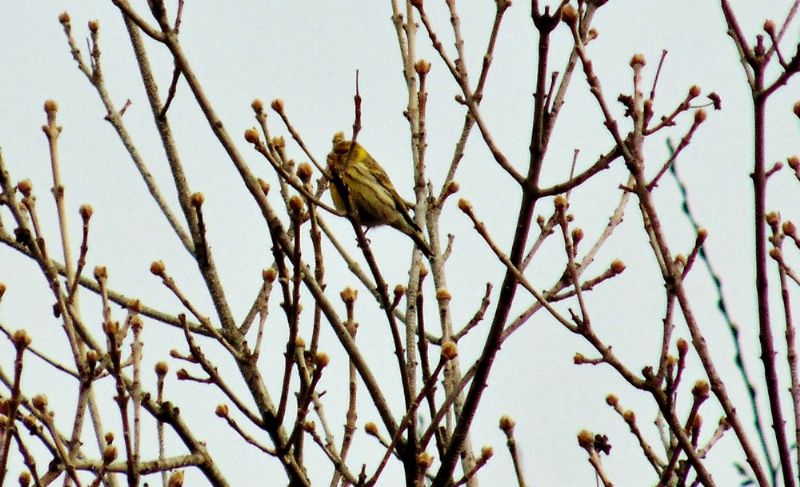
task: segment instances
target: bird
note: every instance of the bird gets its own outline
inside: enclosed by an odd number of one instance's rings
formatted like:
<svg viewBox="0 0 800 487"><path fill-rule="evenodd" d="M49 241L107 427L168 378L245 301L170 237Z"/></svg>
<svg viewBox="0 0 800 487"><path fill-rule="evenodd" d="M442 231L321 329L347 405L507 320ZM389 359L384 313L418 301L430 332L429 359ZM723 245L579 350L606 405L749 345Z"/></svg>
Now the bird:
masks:
<svg viewBox="0 0 800 487"><path fill-rule="evenodd" d="M385 171L371 155L357 142L346 140L343 132L337 132L332 139L333 148L327 157L328 166L335 180L331 181L330 191L336 210L348 212L347 197L361 225L369 228L384 225L392 227L410 237L425 256L430 258L433 254L420 228L411 217L408 210L413 204L403 199L398 193Z"/></svg>

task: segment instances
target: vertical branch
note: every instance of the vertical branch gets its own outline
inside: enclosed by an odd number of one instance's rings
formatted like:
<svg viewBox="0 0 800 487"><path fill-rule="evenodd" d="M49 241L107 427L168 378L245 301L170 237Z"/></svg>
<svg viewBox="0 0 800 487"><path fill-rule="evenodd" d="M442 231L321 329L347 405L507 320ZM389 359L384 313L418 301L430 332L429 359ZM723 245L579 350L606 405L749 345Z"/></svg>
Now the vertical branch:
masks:
<svg viewBox="0 0 800 487"><path fill-rule="evenodd" d="M300 265L301 255L300 250L301 226L302 220L303 200L298 196L293 196L290 200L290 207L294 240L294 251L292 258L293 275L291 279L292 285L291 299L284 304L287 314L289 331L285 350L284 373L280 399L277 415L279 421L283 420L288 399L291 375L294 363L294 352L299 331L300 297L302 271Z"/></svg>
<svg viewBox="0 0 800 487"><path fill-rule="evenodd" d="M769 289L767 273L766 194L765 130L767 97L759 95L764 85L764 71L767 66L757 65L754 68L755 91L753 99L754 121L754 168L752 174L754 193L754 220L756 276L756 293L759 327L759 340L761 347L761 358L764 365L764 375L781 466L785 487L796 486L790 454L780 399L780 386L776 364L776 354L769 307Z"/></svg>
<svg viewBox="0 0 800 487"><path fill-rule="evenodd" d="M86 63L81 55L73 35L69 15L65 13L58 18L62 24L74 58L80 70L95 88L107 112L106 119L113 127L148 189L149 193L188 252L193 252L193 245L191 239L170 208L127 130L122 118L127 104L122 109L117 110L111 100L111 96L106 88L100 62L99 37L99 22L94 21L90 23L93 44L91 65ZM152 105L154 101L150 93L157 93L155 82L147 60L140 34L135 29L134 24L130 24L130 34L134 53L139 60L143 83ZM162 133L162 140L166 144L171 144L171 139L166 118L156 117L162 122L156 126ZM169 157L178 153L168 147L166 152L172 166L175 161ZM183 173L176 173L173 166L174 177ZM179 190L179 197L185 194ZM167 127L166 133L161 129ZM181 184L180 179L175 184Z"/></svg>
<svg viewBox="0 0 800 487"><path fill-rule="evenodd" d="M770 256L777 261L779 274L779 278L784 316L785 328L786 326L785 336L787 348L787 361L789 366L790 378L790 393L792 398L792 402L795 422L795 445L800 444L800 424L798 424L797 419L800 415L800 378L798 378L797 359L796 331L792 317L790 292L789 292L786 268L783 260L781 248L777 246L770 251ZM796 466L800 472L800 449L795 448L796 452ZM783 236L776 236L780 245ZM792 222L784 222L784 228L788 227L787 224Z"/></svg>
<svg viewBox="0 0 800 487"><path fill-rule="evenodd" d="M712 265L707 248L704 246L699 249L699 254L715 286L717 294L717 307L726 322L734 344L735 351L734 360L747 390L747 394L753 417L753 424L758 436L765 462L774 475L774 470L772 456L767 441L767 429L763 422L765 418L758 400L756 388L748 370L744 358L744 348L738 326L730 314L723 294L722 281L720 276ZM694 217L689 206L686 186L678 174L676 164L670 164L669 170L673 177L681 194L683 211L696 231L701 227ZM668 148L670 154L674 153L674 146L668 140Z"/></svg>
<svg viewBox="0 0 800 487"><path fill-rule="evenodd" d="M424 116L426 96L424 89L424 74L420 74L420 88L417 83L417 74L424 65L423 61L417 62L417 25L411 1L405 1L405 21L402 25L402 32L397 33L404 38L400 47L407 92L406 116L409 124L414 179L415 207L415 222L421 228L426 228L424 222L426 205L424 195L425 186L424 173L424 155L425 151ZM417 361L417 350L415 346L416 330L416 314L420 312L416 307L416 296L419 291L419 268L421 264L419 251L414 250L407 288L405 319L405 375L408 385L408 391L406 395L406 406L410 408L410 399L416 395ZM407 437L407 449L405 453L404 464L407 478L411 479L416 466L417 445L416 438L417 422L414 416Z"/></svg>
<svg viewBox="0 0 800 487"><path fill-rule="evenodd" d="M53 184L52 193L55 200L59 223L60 235L64 261L64 265L67 276L68 288L72 288L75 278L75 272L69 240L68 225L66 214L64 198L64 188L61 178L60 163L58 149L58 139L63 127L56 125L56 115L58 108L57 102L49 99L45 104L45 110L47 117L47 124L41 127L47 138L50 152L51 170L53 178Z"/></svg>
<svg viewBox="0 0 800 487"><path fill-rule="evenodd" d="M131 387L131 396L133 404L133 459L134 463L139 464L141 457L141 434L142 394L141 379L142 353L143 343L141 339L141 334L143 323L141 319L138 315L134 314L129 320L133 335L133 341L131 345L131 358L133 370L133 381Z"/></svg>
<svg viewBox="0 0 800 487"><path fill-rule="evenodd" d="M786 426L780 401L780 385L776 363L776 354L769 307L769 289L767 271L766 190L767 175L766 170L766 103L770 95L783 85L800 70L800 58L797 53L788 64L782 65L783 69L779 76L769 85L765 82L765 74L773 55L778 52L778 47L767 51L763 43L763 35L756 36L756 45L752 48L748 45L733 11L727 0L721 0L721 6L732 38L743 57L742 62L751 86L753 106L754 167L751 176L753 181L756 278L756 293L759 327L759 340L761 348L761 357L764 367L764 375L784 485L788 487L795 487L797 480L794 475L786 430ZM793 14L790 10L788 22Z"/></svg>
<svg viewBox="0 0 800 487"><path fill-rule="evenodd" d="M527 176L521 181L520 185L523 191L516 224L516 230L509 258L514 268L518 268L522 260L533 217L533 211L538 198L536 191L538 179L544 154L543 135L543 110L545 93L543 77L547 79L547 58L549 54L550 35L558 24L561 14L561 7L551 16L547 7L544 13L538 12L538 2L534 1L533 20L539 34L539 64L536 84L537 88L530 148L531 152ZM507 269L501 287L496 310L463 407L445 455L441 460L441 466L432 483L432 487L443 487L450 481L458 456L466 439L473 419L485 388L492 365L500 344L502 335L518 286L517 276L511 269ZM469 106L473 114L474 99Z"/></svg>
<svg viewBox="0 0 800 487"><path fill-rule="evenodd" d="M346 461L353 438L353 435L356 429L357 413L357 393L356 366L350 358L348 370L348 405L340 455L342 462ZM357 291L351 288L346 288L339 294L346 306L347 318L345 325L350 336L355 340L358 326L354 318L354 304L358 295ZM341 472L335 469L332 479L330 483L330 487L336 487L341 477Z"/></svg>
<svg viewBox="0 0 800 487"><path fill-rule="evenodd" d="M11 337L16 350L16 355L14 365L14 376L13 385L11 388L11 396L7 405L7 424L2 436L2 444L0 444L0 485L3 485L5 476L8 470L7 466L8 464L9 452L14 431L17 412L19 406L21 394L21 387L20 387L23 364L23 357L25 350L31 343L31 337L23 330L19 330Z"/></svg>

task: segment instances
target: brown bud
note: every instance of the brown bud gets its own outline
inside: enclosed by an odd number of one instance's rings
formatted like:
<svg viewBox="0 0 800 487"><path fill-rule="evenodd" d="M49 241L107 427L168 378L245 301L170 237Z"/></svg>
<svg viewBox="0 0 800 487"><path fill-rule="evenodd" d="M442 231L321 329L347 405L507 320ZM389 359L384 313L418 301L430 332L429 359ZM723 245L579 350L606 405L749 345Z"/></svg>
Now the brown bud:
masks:
<svg viewBox="0 0 800 487"><path fill-rule="evenodd" d="M630 425L631 424L635 423L636 418L635 413L631 410L626 410L623 414L623 418L626 423Z"/></svg>
<svg viewBox="0 0 800 487"><path fill-rule="evenodd" d="M471 202L465 198L461 198L458 202L458 207L461 211L466 212L470 211L472 207Z"/></svg>
<svg viewBox="0 0 800 487"><path fill-rule="evenodd" d="M280 136L278 136L273 138L271 142L273 146L277 149L281 149L285 147L285 141L284 137Z"/></svg>
<svg viewBox="0 0 800 487"><path fill-rule="evenodd" d="M340 297L344 303L349 304L354 303L358 296L358 291L350 287L346 287L340 294Z"/></svg>
<svg viewBox="0 0 800 487"><path fill-rule="evenodd" d="M229 413L229 409L227 405L225 404L218 404L215 409L215 415L222 418L228 417Z"/></svg>
<svg viewBox="0 0 800 487"><path fill-rule="evenodd" d="M423 59L419 59L414 65L416 73L420 75L424 75L430 72L431 67L431 63Z"/></svg>
<svg viewBox="0 0 800 487"><path fill-rule="evenodd" d="M694 85L690 87L689 92L689 96L690 98L694 98L700 95L701 93L701 89L698 85Z"/></svg>
<svg viewBox="0 0 800 487"><path fill-rule="evenodd" d="M70 16L68 12L65 11L60 14L59 13L58 19L61 24L65 24L70 22Z"/></svg>
<svg viewBox="0 0 800 487"><path fill-rule="evenodd" d="M271 268L264 269L262 272L262 277L265 282L274 282L277 276L277 272L275 268L269 267Z"/></svg>
<svg viewBox="0 0 800 487"><path fill-rule="evenodd" d="M100 25L99 20L95 20L88 21L88 28L92 33L96 33L99 31Z"/></svg>
<svg viewBox="0 0 800 487"><path fill-rule="evenodd" d="M155 364L154 369L155 373L160 377L164 377L168 372L169 370L169 366L167 362L165 361L159 361Z"/></svg>
<svg viewBox="0 0 800 487"><path fill-rule="evenodd" d="M47 114L54 113L58 112L58 104L55 100L51 99L49 99L45 101L44 105L44 109Z"/></svg>
<svg viewBox="0 0 800 487"><path fill-rule="evenodd" d="M706 399L709 395L709 384L704 380L698 380L692 389L693 396L697 399Z"/></svg>
<svg viewBox="0 0 800 487"><path fill-rule="evenodd" d="M165 270L165 266L164 262L160 260L156 260L151 263L150 268L150 272L154 275L161 277L163 276Z"/></svg>
<svg viewBox="0 0 800 487"><path fill-rule="evenodd" d="M107 465L113 462L117 457L117 451L116 447L112 445L108 445L103 450L102 454L103 464Z"/></svg>
<svg viewBox="0 0 800 487"><path fill-rule="evenodd" d="M573 357L573 362L575 365L579 365L585 363L585 357L582 353L576 352Z"/></svg>
<svg viewBox="0 0 800 487"><path fill-rule="evenodd" d="M306 420L303 424L302 426L304 431L311 433L315 431L316 429L316 425L314 421L312 420Z"/></svg>
<svg viewBox="0 0 800 487"><path fill-rule="evenodd" d="M782 229L783 233L790 236L794 236L796 233L796 229L795 224L791 221L789 220L785 220L782 225ZM0 297L2 294L2 292L0 292Z"/></svg>
<svg viewBox="0 0 800 487"><path fill-rule="evenodd" d="M377 425L373 422L367 422L364 426L365 432L368 434L373 436L377 436L378 432L378 430Z"/></svg>
<svg viewBox="0 0 800 487"><path fill-rule="evenodd" d="M130 321L130 325L133 330L138 332L139 331L143 328L143 321L140 316L136 315L135 315L131 317Z"/></svg>
<svg viewBox="0 0 800 487"><path fill-rule="evenodd" d="M610 267L611 271L615 274L619 274L623 272L626 268L626 266L623 261L619 259L616 259L611 262Z"/></svg>
<svg viewBox="0 0 800 487"><path fill-rule="evenodd" d="M252 144L257 144L260 140L258 131L254 128L247 128L244 133L244 137L246 141Z"/></svg>
<svg viewBox="0 0 800 487"><path fill-rule="evenodd" d="M86 361L90 368L94 368L96 366L99 356L98 357L98 352L95 350L88 350L86 353Z"/></svg>
<svg viewBox="0 0 800 487"><path fill-rule="evenodd" d="M24 471L20 473L18 477L18 481L21 487L26 487L30 485L31 479L31 475L28 471Z"/></svg>
<svg viewBox="0 0 800 487"><path fill-rule="evenodd" d="M192 206L196 208L196 209L202 206L204 202L204 194L201 192L196 192L191 195L191 202Z"/></svg>
<svg viewBox="0 0 800 487"><path fill-rule="evenodd" d="M23 196L28 197L30 196L32 189L32 183L29 179L25 179L18 182L16 188Z"/></svg>
<svg viewBox="0 0 800 487"><path fill-rule="evenodd" d="M499 428L503 431L507 433L514 430L515 425L515 421L511 417L507 415L502 415L499 421Z"/></svg>
<svg viewBox="0 0 800 487"><path fill-rule="evenodd" d="M182 487L184 483L184 473L182 470L178 470L171 473L167 483L167 487Z"/></svg>
<svg viewBox="0 0 800 487"><path fill-rule="evenodd" d="M46 395L42 394L38 394L33 397L31 402L34 408L40 412L45 412L48 404L48 400Z"/></svg>
<svg viewBox="0 0 800 487"><path fill-rule="evenodd" d="M581 430L577 436L578 442L581 447L585 449L593 448L593 443L594 439L592 433L587 430Z"/></svg>
<svg viewBox="0 0 800 487"><path fill-rule="evenodd" d="M300 349L304 349L305 347L305 343L304 339L300 336L299 335L295 337L295 347L299 348Z"/></svg>
<svg viewBox="0 0 800 487"><path fill-rule="evenodd" d="M794 114L798 117L800 117L800 101L796 101L793 106L793 110Z"/></svg>
<svg viewBox="0 0 800 487"><path fill-rule="evenodd" d="M611 406L614 406L618 404L618 398L616 395L612 394L608 394L606 397L606 403Z"/></svg>
<svg viewBox="0 0 800 487"><path fill-rule="evenodd" d="M28 347L31 343L31 339L26 330L21 329L14 332L11 340L17 350L20 350Z"/></svg>
<svg viewBox="0 0 800 487"><path fill-rule="evenodd" d="M303 210L305 205L302 198L297 195L293 195L289 200L289 208L295 215L299 215Z"/></svg>
<svg viewBox="0 0 800 487"><path fill-rule="evenodd" d="M441 354L444 359L448 361L455 359L458 355L458 349L456 343L451 341L447 341L442 345Z"/></svg>
<svg viewBox="0 0 800 487"><path fill-rule="evenodd" d="M436 299L440 301L448 301L452 299L452 296L448 289L444 288L440 288L436 290Z"/></svg>
<svg viewBox="0 0 800 487"><path fill-rule="evenodd" d="M5 284L0 282L0 297L1 299L6 290L6 286Z"/></svg>
<svg viewBox="0 0 800 487"><path fill-rule="evenodd" d="M568 4L561 9L561 17L563 21L569 25L573 25L576 24L578 17L578 12L572 5Z"/></svg>
<svg viewBox="0 0 800 487"><path fill-rule="evenodd" d="M317 368L321 369L327 366L330 362L330 356L326 353L320 352L315 355L314 362Z"/></svg>
<svg viewBox="0 0 800 487"><path fill-rule="evenodd" d="M103 323L103 330L106 335L116 335L119 331L119 323L112 320L108 320Z"/></svg>
<svg viewBox="0 0 800 487"><path fill-rule="evenodd" d="M793 170L797 171L800 166L800 159L796 156L790 156L786 159L788 164Z"/></svg>
<svg viewBox="0 0 800 487"><path fill-rule="evenodd" d="M433 457L428 453L423 451L417 455L416 460L418 466L424 470L430 468L433 462Z"/></svg>
<svg viewBox="0 0 800 487"><path fill-rule="evenodd" d="M771 211L766 214L766 222L771 226L775 226L779 224L780 218L779 214L775 211Z"/></svg>
<svg viewBox="0 0 800 487"><path fill-rule="evenodd" d="M679 338L676 344L679 354L683 355L687 353L689 344L688 344L687 340L686 340L682 338Z"/></svg>
<svg viewBox="0 0 800 487"><path fill-rule="evenodd" d="M769 256L775 260L777 261L781 260L782 256L782 253L780 249L776 248L771 248L769 251Z"/></svg>
<svg viewBox="0 0 800 487"><path fill-rule="evenodd" d="M493 449L492 447L487 445L487 446L482 447L481 452L481 458L485 460L487 460L493 456Z"/></svg>
<svg viewBox="0 0 800 487"><path fill-rule="evenodd" d="M282 113L284 109L284 103L282 99L276 98L278 99L274 99L271 103L271 108L278 113Z"/></svg>
<svg viewBox="0 0 800 487"><path fill-rule="evenodd" d="M93 213L93 208L92 206L88 204L83 204L79 209L79 213L83 220L86 221L90 219Z"/></svg>
<svg viewBox="0 0 800 487"><path fill-rule="evenodd" d="M571 234L572 238L574 244L578 244L583 238L584 237L584 233L582 229L580 228L576 228L574 229L573 229Z"/></svg>
<svg viewBox="0 0 800 487"><path fill-rule="evenodd" d="M96 281L107 279L107 268L104 266L95 266L93 274Z"/></svg>
<svg viewBox="0 0 800 487"><path fill-rule="evenodd" d="M136 298L133 298L128 302L127 307L128 310L133 313L137 313L141 312L142 306L142 304L140 300Z"/></svg>
<svg viewBox="0 0 800 487"><path fill-rule="evenodd" d="M763 28L766 33L770 35L774 35L775 33L775 28L776 26L774 20L770 19L766 19L763 25Z"/></svg>
<svg viewBox="0 0 800 487"><path fill-rule="evenodd" d="M394 296L396 300L398 300L405 294L406 290L404 286L400 284L396 285L393 291Z"/></svg>
<svg viewBox="0 0 800 487"><path fill-rule="evenodd" d="M254 111L256 114L260 114L263 112L264 108L264 104L262 100L257 98L251 102L251 107Z"/></svg>
<svg viewBox="0 0 800 487"><path fill-rule="evenodd" d="M631 59L630 64L631 67L635 67L637 66L642 67L646 64L646 60L645 59L644 54L638 53L633 55Z"/></svg>
<svg viewBox="0 0 800 487"><path fill-rule="evenodd" d="M460 184L456 181L450 181L446 187L446 192L448 195L453 194L459 191L460 189Z"/></svg>
<svg viewBox="0 0 800 487"><path fill-rule="evenodd" d="M701 123L705 121L707 117L707 112L703 109L699 109L695 111L694 115L694 119L695 123Z"/></svg>
<svg viewBox="0 0 800 487"><path fill-rule="evenodd" d="M554 198L554 206L557 210L561 211L565 210L568 206L568 202L566 198L562 195L559 195Z"/></svg>
<svg viewBox="0 0 800 487"><path fill-rule="evenodd" d="M334 134L332 141L333 145L337 145L344 141L345 139L345 135L343 131L339 131ZM342 153L338 151L337 151L337 153Z"/></svg>
<svg viewBox="0 0 800 487"><path fill-rule="evenodd" d="M296 173L298 177L303 183L307 183L310 181L313 174L313 168L308 162L304 162L300 164L299 163Z"/></svg>

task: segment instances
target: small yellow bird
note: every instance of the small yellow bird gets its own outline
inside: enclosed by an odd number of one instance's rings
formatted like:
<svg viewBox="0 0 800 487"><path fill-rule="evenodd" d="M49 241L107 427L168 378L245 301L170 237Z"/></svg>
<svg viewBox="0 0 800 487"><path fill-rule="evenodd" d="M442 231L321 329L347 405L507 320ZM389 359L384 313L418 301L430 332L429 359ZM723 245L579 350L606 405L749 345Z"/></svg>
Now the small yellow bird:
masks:
<svg viewBox="0 0 800 487"><path fill-rule="evenodd" d="M404 200L397 192L385 171L360 144L345 140L344 132L337 132L333 138L333 147L327 158L329 168L341 181L343 187L349 194L349 200L362 225L369 227L388 225L398 230L412 238L420 250L430 258L433 254L420 228L409 215L408 209L412 204ZM336 208L341 211L347 211L346 201L347 195L342 195L333 180L330 185L331 196Z"/></svg>

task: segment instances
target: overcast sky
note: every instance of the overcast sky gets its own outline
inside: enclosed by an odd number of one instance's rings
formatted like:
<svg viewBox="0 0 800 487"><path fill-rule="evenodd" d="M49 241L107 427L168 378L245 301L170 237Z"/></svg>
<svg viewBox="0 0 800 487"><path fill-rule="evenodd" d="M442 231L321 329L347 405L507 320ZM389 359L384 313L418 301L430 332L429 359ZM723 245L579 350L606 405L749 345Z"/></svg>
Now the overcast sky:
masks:
<svg viewBox="0 0 800 487"><path fill-rule="evenodd" d="M161 259L208 315L212 313L201 279L157 210L110 125L98 97L72 60L57 15L67 10L85 56L86 21L99 18L103 69L116 107L132 100L124 120L160 185L169 189L171 182L121 17L110 2L0 1L0 148L14 180L31 178L54 249L56 240L47 144L40 128L44 122L43 101L58 100L62 165L75 249L81 232L76 208L89 202L95 209L88 267L107 265L112 287L172 313L183 310L148 271L150 261ZM283 98L289 116L318 160L324 160L334 131L351 129L355 70L359 70L364 125L359 139L384 166L402 195L412 197L409 135L404 117L406 96L389 1L230 2L194 1L185 5L181 38L192 64L223 122L257 173L274 182L275 176L241 136L254 122L250 101ZM615 114L621 118L625 109L614 100L631 89L630 56L642 52L648 61L645 72L648 90L663 49L667 51L654 106L658 114L671 112L692 84L721 95L723 110L710 115L678 163L696 217L709 231L708 252L722 277L733 316L741 326L751 370L759 374L752 254L752 146L749 92L733 43L728 38L718 2L614 0L600 10L593 23L600 35L588 49ZM618 393L625 407L633 408L650 441L657 444L653 407L645 394L631 391L609 367L573 366L576 351L594 356L588 346L545 315L536 315L500 351L472 438L475 449L489 443L496 454L481 476L483 485L512 485L513 473L496 420L504 413L514 416L529 485L594 485L594 476L574 437L581 428L609 435L613 450L604 465L617 486L652 484L654 477L623 422L604 403L607 393ZM262 269L270 264L269 241L257 210L184 85L180 83L170 117L192 190L205 193L209 238L237 318L243 317L259 287ZM629 266L623 277L589 294L595 328L633 370L653 364L659 345L664 291L634 203L624 223L597 258L596 274L617 257ZM526 167L537 44L528 2L517 1L507 13L483 103L486 119L499 146L517 168ZM46 285L33 264L0 247L0 280L10 287L0 306L0 324L30 330L35 345L55 355L66 352L58 320L53 318ZM455 325L459 329L477 309L487 281L498 287L503 270L453 203L442 217L442 235L455 234L455 246L448 267ZM575 149L582 168L612 146L597 107L578 71L552 141L543 178L546 185L566 179ZM235 437L212 413L219 398L200 386L172 381L166 391L187 416L204 425L203 435L233 485L250 485L254 471L262 478L283 474L277 463L241 446L226 452ZM519 196L508 177L499 171L475 133L458 178L462 192L504 248L511 242ZM419 56L433 62L429 90L427 176L437 188L445 176L465 110L453 100L458 88L420 31ZM733 367L730 335L716 308L716 298L707 273L698 266L687 282L703 330L734 396L743 390ZM600 233L618 200L626 171L621 162L572 195L571 210L590 241ZM770 163L798 153L798 120L790 113L799 89L795 79L770 102L767 152ZM362 348L385 382L395 379L391 343L380 315L363 290L359 305ZM494 2L458 2L465 34L467 65L476 74L491 24ZM695 233L681 212L677 185L666 177L655 195L675 254L690 251ZM371 231L371 243L391 285L406 282L411 245L390 229ZM326 404L340 439L343 406L331 400L345 396L341 374L347 363L332 334L326 331L324 347L334 358L334 366L322 385L330 398ZM765 18L783 19L789 2L732 2L751 43ZM730 432L708 458L718 486L740 481L731 463L744 460ZM156 323L147 326L145 362L148 371L173 348L185 349L181 335ZM780 210L785 218L797 218L797 181L786 171L771 179L769 208ZM535 285L545 288L560 276L563 259L556 245L528 268ZM666 157L665 135L677 140L688 126L686 117L678 127L647 144L648 158L656 168ZM357 283L343 264L330 258L328 277L331 295ZM148 42L163 96L173 67L163 47ZM550 68L562 71L571 41L563 25L554 36ZM30 368L24 388L29 395L48 389L50 370ZM447 14L430 0L434 21L449 51L453 52ZM473 361L485 329L460 344L465 369ZM363 436L352 458L375 463L376 444ZM357 249L348 222L328 220L350 250ZM718 406L704 405L708 436L719 418ZM83 314L102 322L96 300L86 297ZM0 366L7 372L12 364L9 345L0 343ZM799 36L796 24L787 33L786 56L790 56ZM692 353L686 385L703 376ZM359 426L378 417L365 405L358 419ZM277 117L269 116L273 134L287 134ZM533 300L520 292L515 312L523 311ZM383 485L395 485L402 472L390 469ZM273 357L280 357L280 332L274 331ZM287 150L300 161L306 158L291 142ZM281 317L277 300L272 300L272 317ZM62 420L70 417L72 405L66 402ZM431 305L428 321L435 324L436 310ZM268 379L280 368L264 367ZM74 388L64 388L65 402ZM174 204L174 191L164 190ZM681 326L676 336L689 336Z"/></svg>

